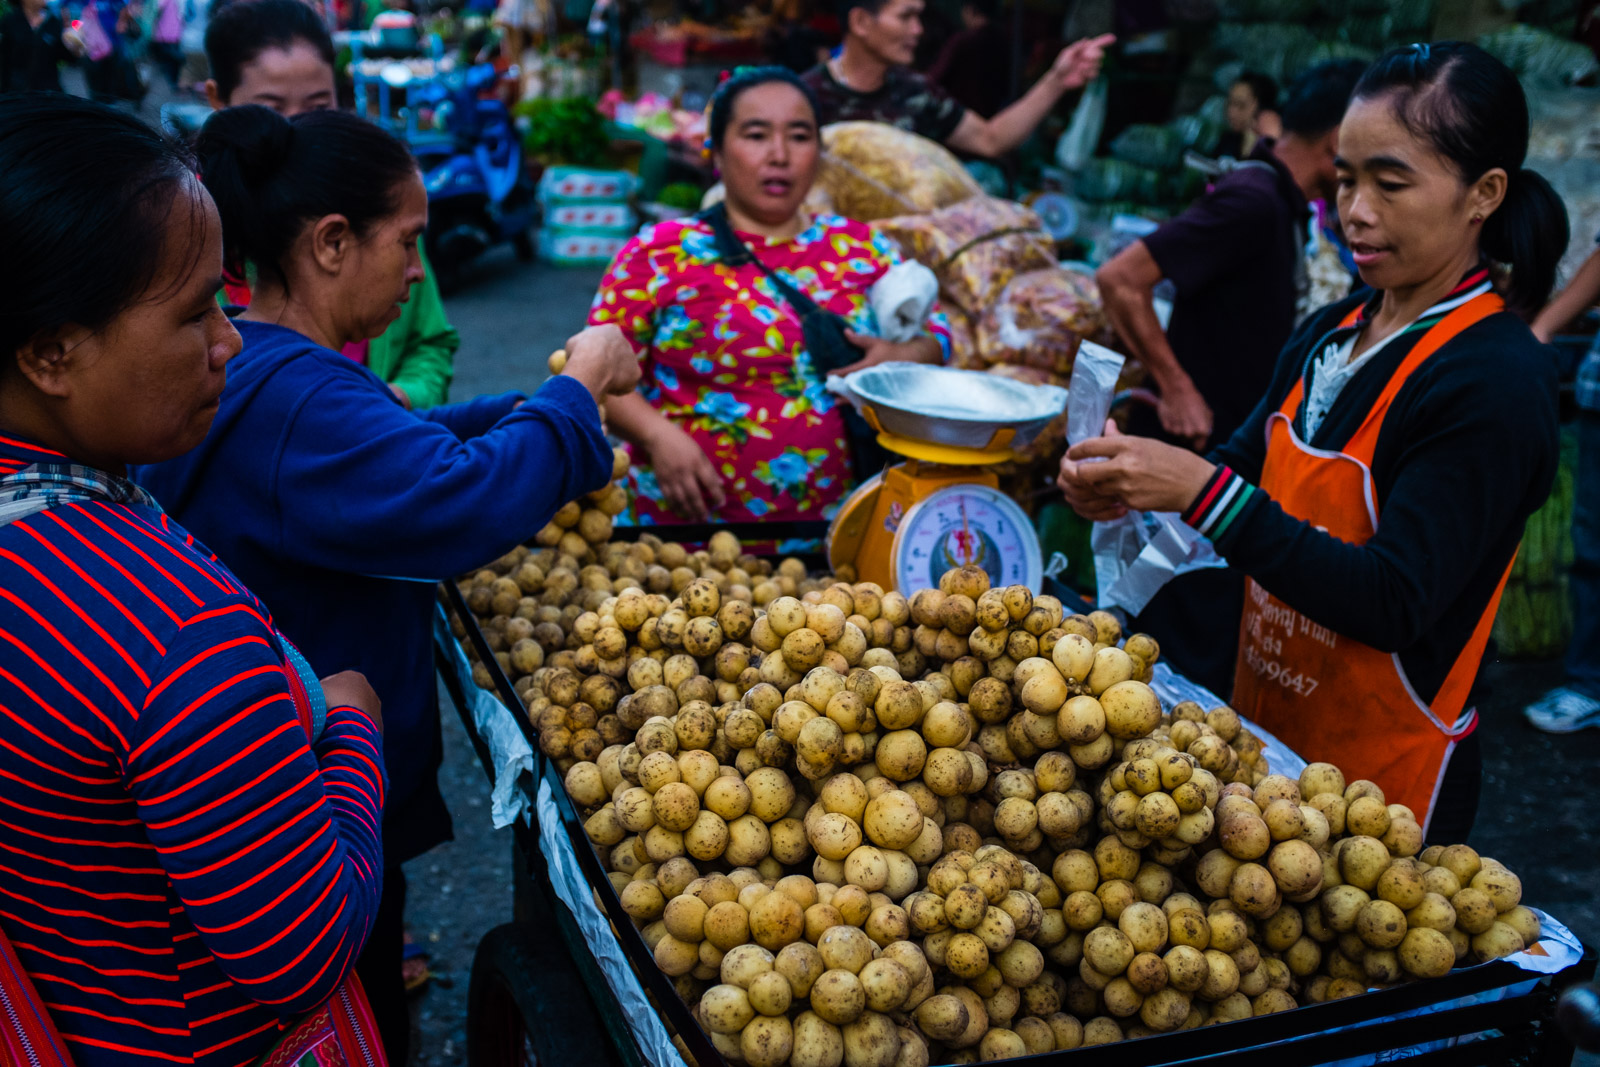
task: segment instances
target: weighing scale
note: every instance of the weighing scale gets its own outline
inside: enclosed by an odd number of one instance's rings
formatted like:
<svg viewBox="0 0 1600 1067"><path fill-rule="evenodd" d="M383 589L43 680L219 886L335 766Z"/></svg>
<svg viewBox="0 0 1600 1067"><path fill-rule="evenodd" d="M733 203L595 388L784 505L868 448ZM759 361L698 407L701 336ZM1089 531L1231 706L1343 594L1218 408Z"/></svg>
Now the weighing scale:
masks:
<svg viewBox="0 0 1600 1067"><path fill-rule="evenodd" d="M901 591L937 586L944 571L971 564L983 568L994 586L1021 584L1038 593L1042 580L1042 552L1030 519L1020 506L1001 491L994 465L1010 460L1066 407L1067 390L1053 386L1034 386L985 373L906 363L887 363L829 381L829 388L854 404L885 449L908 458L865 482L846 498L828 530L826 549L831 566L854 565L858 579Z"/></svg>

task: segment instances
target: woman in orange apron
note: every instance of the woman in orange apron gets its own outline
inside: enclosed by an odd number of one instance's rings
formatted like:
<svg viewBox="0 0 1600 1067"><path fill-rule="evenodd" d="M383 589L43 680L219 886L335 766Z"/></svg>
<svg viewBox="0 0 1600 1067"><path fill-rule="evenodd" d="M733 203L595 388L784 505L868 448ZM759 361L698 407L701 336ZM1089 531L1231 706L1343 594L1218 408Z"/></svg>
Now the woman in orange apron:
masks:
<svg viewBox="0 0 1600 1067"><path fill-rule="evenodd" d="M1360 81L1339 131L1339 214L1367 290L1312 315L1286 346L1269 395L1230 442L1205 458L1152 440L1108 434L1073 448L1062 464L1061 484L1073 506L1088 518L1109 519L1127 508L1178 512L1249 579L1243 620L1216 620L1242 629L1233 705L1309 760L1326 760L1381 785L1388 800L1409 806L1434 839L1464 840L1475 811L1479 772L1470 697L1502 588L1527 518L1548 495L1558 456L1555 365L1522 322L1544 303L1568 235L1564 209L1546 181L1522 167L1528 140L1528 106L1515 76L1475 45L1444 42L1398 49L1379 59Z"/></svg>

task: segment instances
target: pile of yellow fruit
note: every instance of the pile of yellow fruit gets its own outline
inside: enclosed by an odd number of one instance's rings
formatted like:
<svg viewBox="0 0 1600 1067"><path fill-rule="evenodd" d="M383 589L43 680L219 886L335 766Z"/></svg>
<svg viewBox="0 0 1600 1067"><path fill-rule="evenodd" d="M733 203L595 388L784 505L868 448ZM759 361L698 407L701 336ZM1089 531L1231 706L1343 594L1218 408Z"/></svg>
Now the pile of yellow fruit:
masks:
<svg viewBox="0 0 1600 1067"><path fill-rule="evenodd" d="M1513 873L1463 845L1424 848L1416 814L1328 764L1312 764L1297 780L1269 773L1260 743L1231 709L1182 704L1165 711L1148 682L1160 648L1148 635L1123 636L1114 616L1068 614L1055 598L993 587L982 570L963 567L908 598L873 585L808 578L797 561L757 561L724 532L698 552L648 536L633 544L609 543L610 488L567 510L537 541L462 581L466 598L559 769L626 910L721 1054L752 1067L902 1067L1005 1058L1235 1020L1365 991L1518 951L1540 935Z"/></svg>

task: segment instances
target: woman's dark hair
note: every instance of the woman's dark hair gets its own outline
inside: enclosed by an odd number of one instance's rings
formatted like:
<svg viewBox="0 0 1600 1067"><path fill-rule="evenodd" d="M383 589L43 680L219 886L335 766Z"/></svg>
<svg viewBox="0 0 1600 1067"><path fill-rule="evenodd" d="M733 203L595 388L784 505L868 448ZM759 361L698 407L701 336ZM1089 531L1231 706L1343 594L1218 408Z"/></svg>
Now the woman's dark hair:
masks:
<svg viewBox="0 0 1600 1067"><path fill-rule="evenodd" d="M1396 117L1406 130L1454 164L1465 183L1473 183L1494 167L1505 170L1509 180L1502 205L1483 222L1480 244L1484 256L1510 269L1504 294L1509 308L1529 319L1544 305L1554 284L1557 265L1568 244L1568 217L1561 199L1542 176L1523 167L1529 140L1530 115L1522 86L1508 67L1476 45L1451 40L1392 49L1372 64L1355 88L1355 98L1391 97Z"/></svg>
<svg viewBox="0 0 1600 1067"><path fill-rule="evenodd" d="M343 215L360 236L397 210L400 185L418 169L407 148L388 132L353 114L330 110L305 112L288 119L265 107L252 105L216 111L206 122L195 144L203 181L216 203L223 225L225 263L230 272L242 275L247 262L262 276L283 283L282 260L307 222L334 214Z"/></svg>
<svg viewBox="0 0 1600 1067"><path fill-rule="evenodd" d="M193 180L193 164L184 150L129 114L58 92L0 95L0 246L6 250L0 270L0 350L9 366L17 349L42 332L72 325L98 331L142 297L159 271L169 235L171 214L197 202L181 195L182 186ZM202 217L196 210L189 222L198 228Z"/></svg>
<svg viewBox="0 0 1600 1067"><path fill-rule="evenodd" d="M238 0L223 7L212 16L205 33L204 48L212 78L216 81L218 98L225 102L239 85L244 67L267 50L288 50L301 41L311 45L332 69L335 61L334 47L328 31L313 8L301 0Z"/></svg>
<svg viewBox="0 0 1600 1067"><path fill-rule="evenodd" d="M712 96L708 121L708 142L711 148L720 149L723 144L735 101L746 91L765 84L780 83L789 85L801 93L809 105L814 119L821 113L814 91L796 74L787 68L778 66L763 66L741 69L718 87Z"/></svg>
<svg viewBox="0 0 1600 1067"><path fill-rule="evenodd" d="M1277 82L1266 74L1248 70L1239 74L1234 80L1235 84L1243 84L1250 88L1260 110L1272 110L1276 108L1279 89Z"/></svg>

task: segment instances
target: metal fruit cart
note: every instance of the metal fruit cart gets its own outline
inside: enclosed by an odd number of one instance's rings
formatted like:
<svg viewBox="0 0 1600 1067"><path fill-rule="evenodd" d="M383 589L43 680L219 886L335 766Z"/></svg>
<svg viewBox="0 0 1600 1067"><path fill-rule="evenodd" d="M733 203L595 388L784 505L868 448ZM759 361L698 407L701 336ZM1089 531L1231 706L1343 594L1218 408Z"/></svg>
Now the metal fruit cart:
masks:
<svg viewBox="0 0 1600 1067"><path fill-rule="evenodd" d="M473 1067L503 1067L535 1063L721 1067L724 1063L627 915L553 763L540 754L535 729L454 582L444 582L436 646L440 674L492 784L499 765L480 723L478 690L442 613L455 615L532 753L514 785L527 802L528 817L513 824L514 920L484 936L473 964L469 994L468 1057ZM1576 945L1573 960L1553 974L1537 974L1504 960L1452 971L1449 975L1262 1017L1111 1044L1027 1057L1017 1062L1085 1067L1208 1065L1288 1067L1399 1061L1418 1067L1566 1066L1575 1048L1554 1020L1561 992L1595 978L1596 951ZM689 543L726 528L748 543L819 537L820 523L673 528L675 537ZM640 533L618 528L618 540Z"/></svg>

